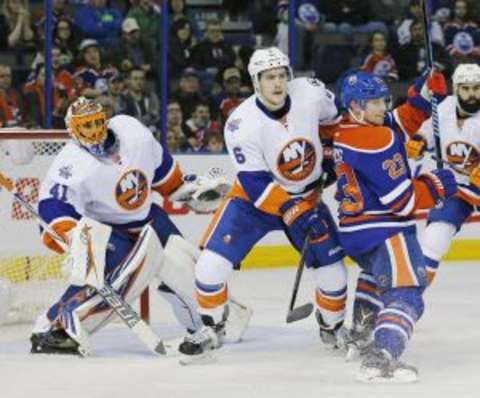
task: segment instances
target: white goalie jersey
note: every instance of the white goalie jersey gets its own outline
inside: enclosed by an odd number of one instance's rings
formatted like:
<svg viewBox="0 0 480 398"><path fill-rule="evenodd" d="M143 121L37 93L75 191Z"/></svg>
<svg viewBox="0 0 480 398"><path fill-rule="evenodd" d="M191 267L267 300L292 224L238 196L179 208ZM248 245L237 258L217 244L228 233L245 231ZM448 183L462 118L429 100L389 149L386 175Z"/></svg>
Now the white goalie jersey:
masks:
<svg viewBox="0 0 480 398"><path fill-rule="evenodd" d="M255 94L243 102L230 116L225 127L225 139L230 156L237 171L238 178L233 191L233 195L252 201L259 209L275 215L285 195L307 195L312 192L322 173L323 152L319 132L319 125L329 125L335 123L338 114L333 95L321 82L315 79L297 78L288 83L288 94L287 103L291 108L283 119L276 119L263 110Z"/></svg>
<svg viewBox="0 0 480 398"><path fill-rule="evenodd" d="M40 189L39 210L42 217L58 232L70 229L82 215L112 226L119 225L125 228L131 226L140 227L141 221L147 219L152 203L152 189L166 195L183 183L183 176L179 166L154 138L149 130L134 118L124 115L118 115L109 120L108 127L116 136L118 148L118 159L95 157L73 142L68 143L58 155L51 167ZM49 240L44 238L44 242L50 247Z"/></svg>
<svg viewBox="0 0 480 398"><path fill-rule="evenodd" d="M443 158L458 168L468 172L474 167L479 165L480 159L480 112L464 120L463 124L459 128L456 110L456 100L455 96L450 96L440 103L438 108L442 153ZM469 183L469 179L468 175L462 174L452 168L458 183L459 195L465 200L473 205L480 205L480 190ZM432 124L432 120L428 119L421 127L419 131L427 140L429 150L434 148L434 141Z"/></svg>

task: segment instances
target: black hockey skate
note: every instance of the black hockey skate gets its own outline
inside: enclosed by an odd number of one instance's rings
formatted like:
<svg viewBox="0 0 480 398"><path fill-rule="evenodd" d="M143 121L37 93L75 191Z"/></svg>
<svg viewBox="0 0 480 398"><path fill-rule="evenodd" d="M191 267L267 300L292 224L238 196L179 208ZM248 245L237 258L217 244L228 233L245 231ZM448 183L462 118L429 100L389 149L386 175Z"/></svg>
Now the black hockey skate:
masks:
<svg viewBox="0 0 480 398"><path fill-rule="evenodd" d="M179 351L183 355L179 362L183 365L188 365L195 362L198 363L211 362L213 359L212 351L221 347L222 343L222 339L225 333L224 321L218 324L215 324L210 316L203 315L202 320L204 324L200 329L193 334L185 337L184 341L179 346Z"/></svg>
<svg viewBox="0 0 480 398"><path fill-rule="evenodd" d="M413 366L405 364L397 360L393 359L391 355L385 350L381 350L377 348L371 348L363 359L357 379L359 381L367 383L410 383L418 380L418 370Z"/></svg>
<svg viewBox="0 0 480 398"><path fill-rule="evenodd" d="M30 339L31 343L31 354L65 354L82 356L79 350L79 344L74 340L62 329L54 330L44 333L36 333L32 334Z"/></svg>

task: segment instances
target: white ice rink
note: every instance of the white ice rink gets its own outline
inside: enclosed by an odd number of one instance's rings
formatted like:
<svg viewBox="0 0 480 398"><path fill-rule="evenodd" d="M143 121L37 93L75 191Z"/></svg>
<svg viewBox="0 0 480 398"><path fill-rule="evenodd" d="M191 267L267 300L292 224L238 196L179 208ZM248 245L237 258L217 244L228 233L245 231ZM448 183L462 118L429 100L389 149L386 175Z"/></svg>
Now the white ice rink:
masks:
<svg viewBox="0 0 480 398"><path fill-rule="evenodd" d="M236 297L254 308L254 317L242 343L223 347L218 353L217 363L184 367L180 366L175 358L159 358L149 354L130 331L118 323L96 334L93 339L98 356L86 359L51 356L32 356L28 354L28 327L14 327L0 328L0 398L213 398L248 397L301 398L377 398L428 398L480 398L480 264L459 263L442 266L433 286L426 295L426 311L418 326L404 359L419 367L420 382L410 385L361 385L354 380L359 363L345 363L342 358L324 349L319 342L316 323L313 316L309 319L287 326L284 322L294 276L295 268L246 271L235 274L231 287ZM163 302L154 297L153 326L159 334L165 337L173 337L181 333ZM305 282L298 303L305 301L310 285Z"/></svg>

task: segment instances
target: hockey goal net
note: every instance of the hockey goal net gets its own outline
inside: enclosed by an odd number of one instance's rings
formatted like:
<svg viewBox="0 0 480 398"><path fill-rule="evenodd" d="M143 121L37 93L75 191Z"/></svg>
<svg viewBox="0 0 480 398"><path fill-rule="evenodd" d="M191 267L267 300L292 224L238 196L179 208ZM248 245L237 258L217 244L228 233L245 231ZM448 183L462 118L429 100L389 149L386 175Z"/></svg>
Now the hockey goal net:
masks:
<svg viewBox="0 0 480 398"><path fill-rule="evenodd" d="M39 227L31 215L4 190L0 191L0 324L23 323L32 321L42 311L49 307L61 294L68 284L63 269L64 256L56 255L44 247L40 240ZM40 130L0 129L0 170L12 179L16 191L35 208L37 208L40 184L55 157L69 139L66 130ZM142 295L140 306L143 319L148 319L148 291Z"/></svg>

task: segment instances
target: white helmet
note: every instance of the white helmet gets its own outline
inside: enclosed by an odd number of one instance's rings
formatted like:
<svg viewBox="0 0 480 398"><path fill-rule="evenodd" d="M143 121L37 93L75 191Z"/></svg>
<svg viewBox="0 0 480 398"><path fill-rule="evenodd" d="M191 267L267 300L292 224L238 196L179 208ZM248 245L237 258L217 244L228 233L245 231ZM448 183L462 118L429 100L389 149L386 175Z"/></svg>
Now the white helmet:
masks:
<svg viewBox="0 0 480 398"><path fill-rule="evenodd" d="M257 49L252 55L249 61L248 68L249 73L256 91L258 92L258 77L261 72L280 67L284 67L288 69L289 78L292 78L293 74L290 66L290 62L288 56L284 54L281 50L276 47L271 47L263 49Z"/></svg>
<svg viewBox="0 0 480 398"><path fill-rule="evenodd" d="M459 84L476 83L480 83L480 66L476 64L459 64L455 70L452 79L453 84L454 88Z"/></svg>

